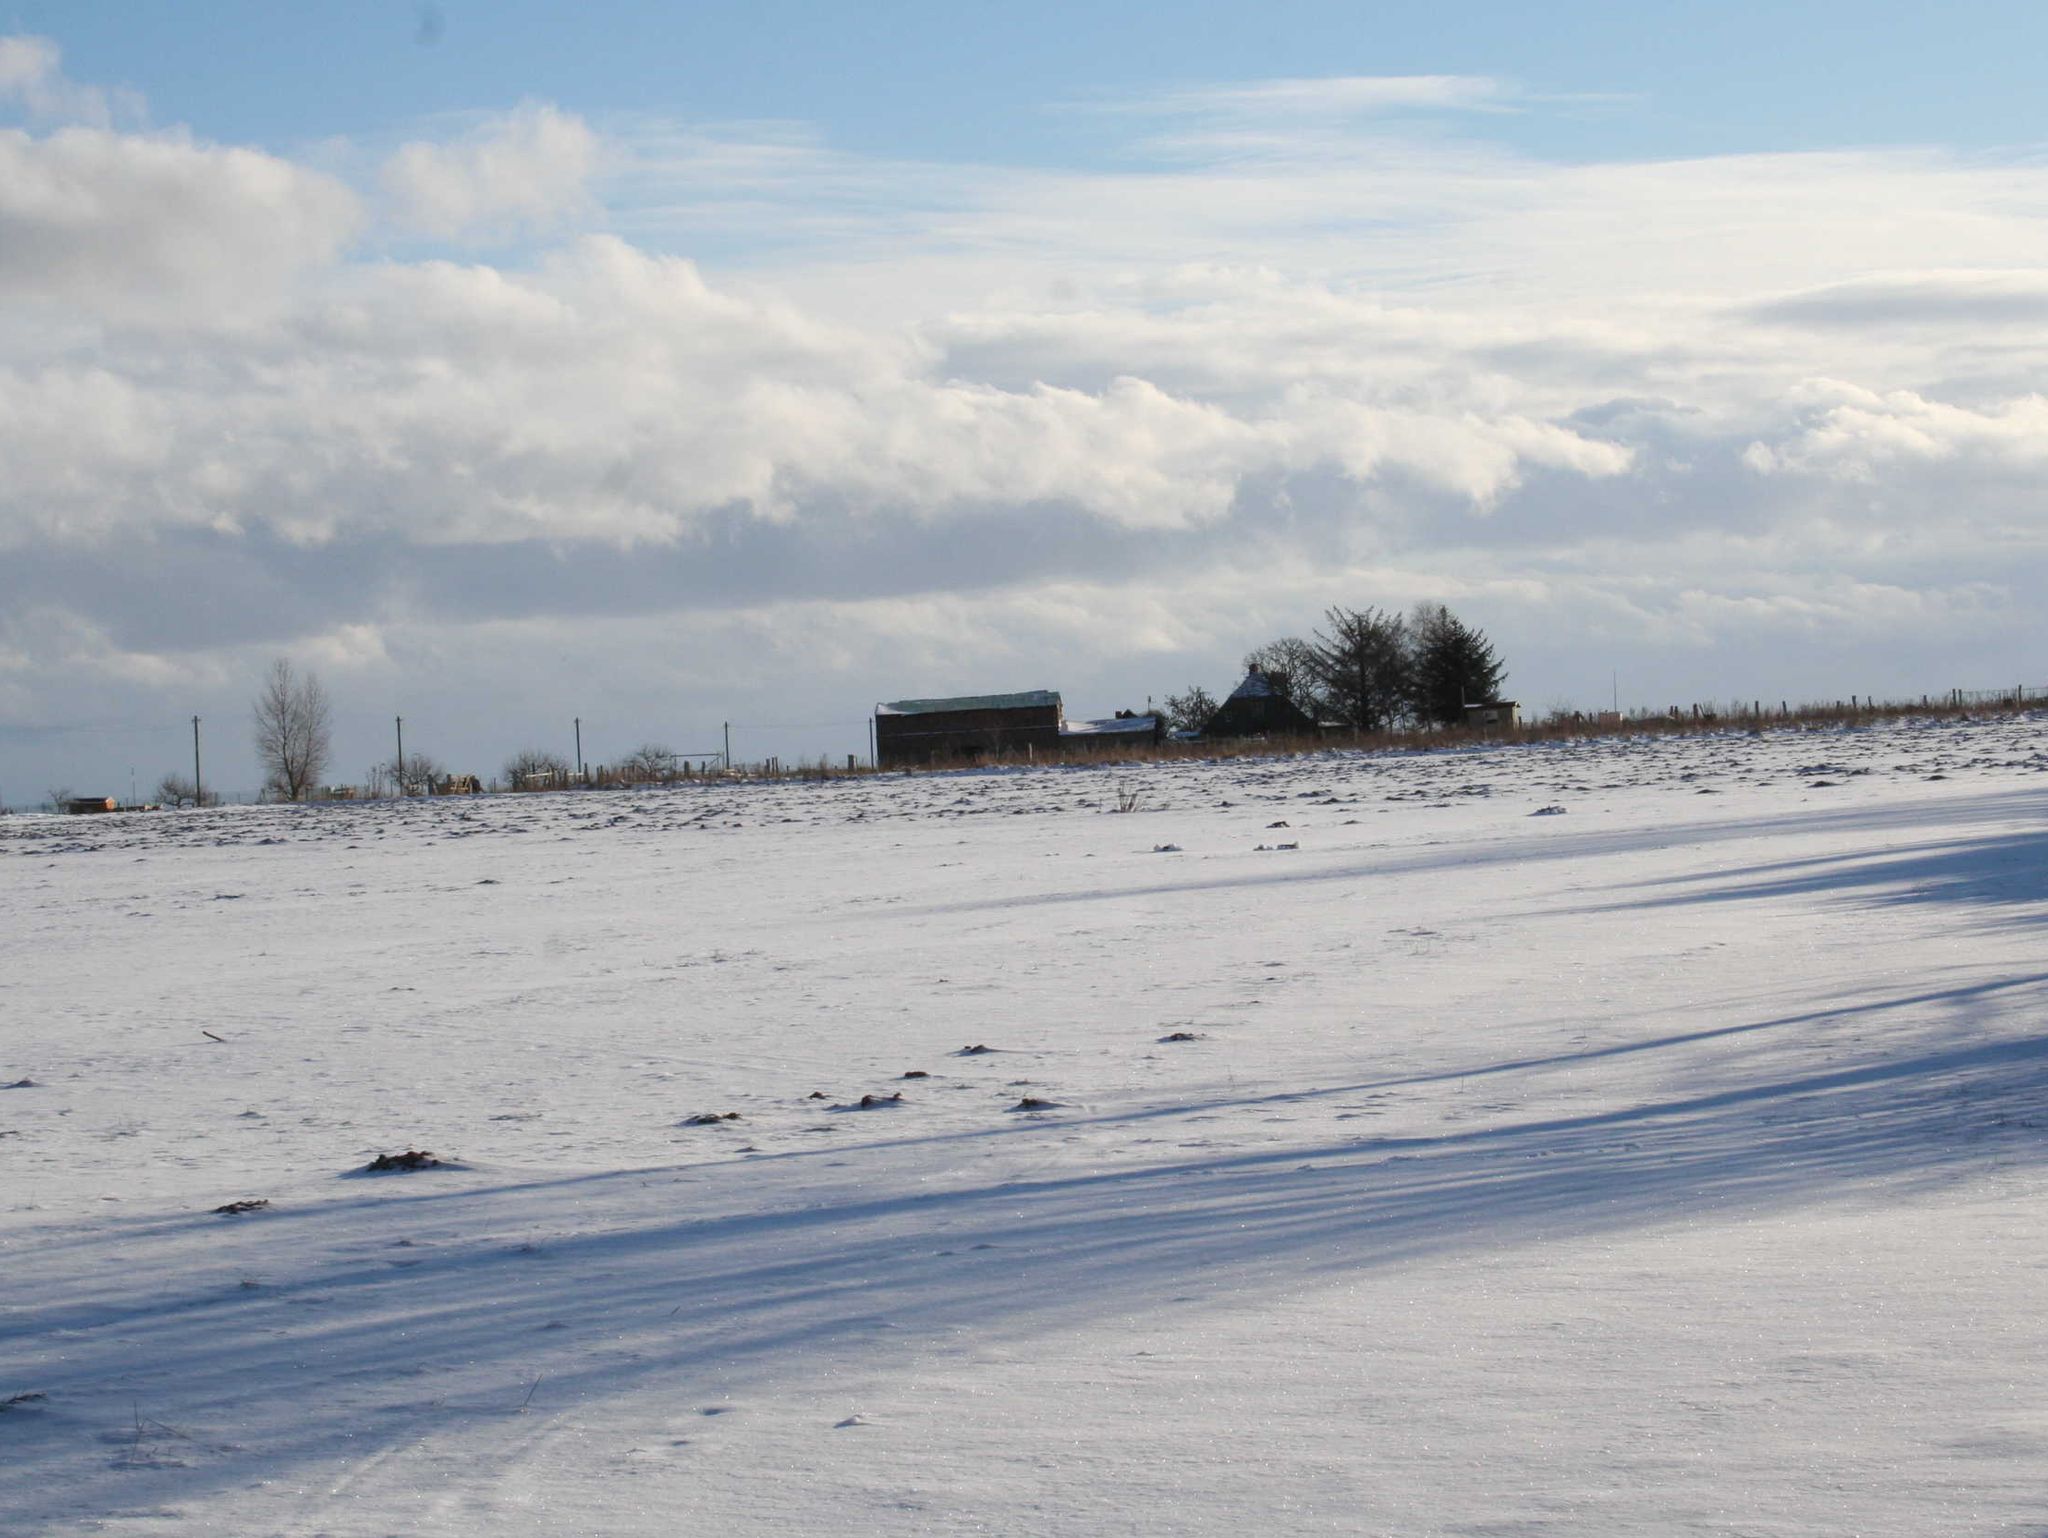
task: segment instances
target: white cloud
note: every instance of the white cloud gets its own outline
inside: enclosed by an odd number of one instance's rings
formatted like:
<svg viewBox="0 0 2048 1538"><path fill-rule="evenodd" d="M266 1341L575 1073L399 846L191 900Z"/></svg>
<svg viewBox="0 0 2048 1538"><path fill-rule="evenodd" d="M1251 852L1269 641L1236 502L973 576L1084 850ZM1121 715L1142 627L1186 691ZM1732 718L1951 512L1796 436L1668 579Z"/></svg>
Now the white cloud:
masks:
<svg viewBox="0 0 2048 1538"><path fill-rule="evenodd" d="M412 142L401 147L383 167L382 184L399 223L440 238L552 225L571 214L592 208L586 186L600 161L600 139L581 118L544 104L530 104L487 122L452 142Z"/></svg>
<svg viewBox="0 0 2048 1538"><path fill-rule="evenodd" d="M1902 327L1927 328L2038 326L2048 321L2048 271L1975 272L1963 271L1927 273L1894 273L1826 286L1773 299L1752 307L1746 317L1757 321L1828 331Z"/></svg>
<svg viewBox="0 0 2048 1538"><path fill-rule="evenodd" d="M259 309L304 272L332 263L358 226L355 196L332 179L259 151L203 145L177 135L142 135L69 127L42 138L17 130L0 130L0 303L51 299L92 320L148 319L177 324L233 321Z"/></svg>
<svg viewBox="0 0 2048 1538"><path fill-rule="evenodd" d="M528 275L437 262L371 269L288 323L172 361L154 356L147 386L136 378L142 359L82 369L67 359L1 376L0 450L18 467L12 494L0 493L0 537L102 538L164 526L267 529L300 544L393 531L412 542L494 544L527 539L672 542L724 508L768 519L802 518L814 506L973 521L984 508L1060 505L1119 529L1187 530L1222 519L1249 478L1336 468L1363 483L1390 468L1485 508L1534 468L1605 477L1627 469L1630 451L1467 395L1448 410L1384 406L1334 387L1271 389L1225 404L1124 374L1090 389L1039 382L1004 385L937 374L920 346L712 287L692 266L601 237L579 242Z"/></svg>
<svg viewBox="0 0 2048 1538"><path fill-rule="evenodd" d="M1990 471L2035 472L2048 463L2048 398L2033 393L1979 409L1931 399L1908 389L1881 393L1832 381L1821 381L1801 394L1816 404L1797 428L1777 445L1754 444L1746 459L1752 469L1768 473L1817 473L1858 482L1870 482L1898 467L1959 463Z"/></svg>
<svg viewBox="0 0 2048 1538"><path fill-rule="evenodd" d="M137 122L144 112L141 98L134 92L81 85L66 78L61 67L61 50L53 40L35 35L0 36L0 105L12 104L34 120L76 123L103 128L113 126L116 121Z"/></svg>
<svg viewBox="0 0 2048 1538"><path fill-rule="evenodd" d="M1346 117L1420 110L1467 110L1498 105L1512 95L1500 81L1484 76L1430 74L1399 76L1340 76L1267 79L1247 84L1219 84L1172 91L1119 104L1118 110L1173 115L1261 118Z"/></svg>

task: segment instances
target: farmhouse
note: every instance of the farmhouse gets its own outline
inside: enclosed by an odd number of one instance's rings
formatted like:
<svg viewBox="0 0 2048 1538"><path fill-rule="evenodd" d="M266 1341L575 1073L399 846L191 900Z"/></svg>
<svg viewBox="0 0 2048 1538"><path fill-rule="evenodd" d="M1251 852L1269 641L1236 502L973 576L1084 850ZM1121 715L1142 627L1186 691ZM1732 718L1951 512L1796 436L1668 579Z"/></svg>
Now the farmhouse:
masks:
<svg viewBox="0 0 2048 1538"><path fill-rule="evenodd" d="M973 761L1008 754L1056 754L1061 744L1063 704L1057 691L1036 690L1017 693L898 701L877 706L874 720L877 763L882 767L922 766Z"/></svg>
<svg viewBox="0 0 2048 1538"><path fill-rule="evenodd" d="M1259 665L1251 665L1245 678L1202 727L1199 735L1205 739L1314 735L1317 730L1316 722L1278 691Z"/></svg>

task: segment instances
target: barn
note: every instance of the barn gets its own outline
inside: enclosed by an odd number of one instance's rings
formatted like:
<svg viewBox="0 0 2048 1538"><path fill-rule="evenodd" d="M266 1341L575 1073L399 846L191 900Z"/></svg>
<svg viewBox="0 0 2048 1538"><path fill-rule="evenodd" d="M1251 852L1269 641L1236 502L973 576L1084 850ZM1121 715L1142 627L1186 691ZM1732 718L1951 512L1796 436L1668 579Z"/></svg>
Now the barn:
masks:
<svg viewBox="0 0 2048 1538"><path fill-rule="evenodd" d="M1061 697L1057 691L1036 690L1017 693L898 701L877 705L874 721L877 763L882 767L916 767L973 762L1003 755L1058 754L1064 717Z"/></svg>
<svg viewBox="0 0 2048 1538"><path fill-rule="evenodd" d="M1305 736L1316 734L1317 723L1282 694L1258 665L1252 665L1243 681L1206 722L1199 735L1204 739Z"/></svg>

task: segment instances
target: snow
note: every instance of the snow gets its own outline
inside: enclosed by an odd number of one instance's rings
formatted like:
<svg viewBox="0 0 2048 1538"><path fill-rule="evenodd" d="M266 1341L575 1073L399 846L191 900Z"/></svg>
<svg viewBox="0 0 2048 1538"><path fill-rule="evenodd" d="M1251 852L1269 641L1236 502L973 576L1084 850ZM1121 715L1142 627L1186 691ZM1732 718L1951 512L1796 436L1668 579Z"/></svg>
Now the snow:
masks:
<svg viewBox="0 0 2048 1538"><path fill-rule="evenodd" d="M10 1533L504 1534L737 1532L1605 1534L2038 1532L2047 1465L2046 998L2048 717L1411 754L1199 763L0 823L0 1085L0 1165L0 1396L43 1394L0 1411L0 1526ZM414 1147L449 1162L411 1173L361 1174L373 1156Z"/></svg>

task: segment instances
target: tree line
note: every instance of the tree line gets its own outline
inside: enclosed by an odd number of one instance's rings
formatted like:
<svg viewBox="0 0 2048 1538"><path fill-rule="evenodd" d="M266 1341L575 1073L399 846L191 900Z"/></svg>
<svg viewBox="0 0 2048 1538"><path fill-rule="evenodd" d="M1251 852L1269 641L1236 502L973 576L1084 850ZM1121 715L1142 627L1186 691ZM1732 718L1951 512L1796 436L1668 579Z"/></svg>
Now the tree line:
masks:
<svg viewBox="0 0 2048 1538"><path fill-rule="evenodd" d="M1357 610L1335 605L1325 612L1323 626L1307 637L1285 636L1246 653L1245 670L1259 669L1273 690L1318 723L1378 732L1401 726L1461 725L1466 705L1494 700L1507 676L1505 664L1482 631L1465 623L1442 603L1423 603L1406 615L1372 607ZM1220 706L1199 683L1163 702L1167 725L1172 731L1200 733Z"/></svg>
<svg viewBox="0 0 2048 1538"><path fill-rule="evenodd" d="M1244 666L1262 671L1272 689L1317 722L1377 731L1403 724L1459 724L1466 704L1495 698L1506 668L1485 636L1439 603L1421 605L1408 614L1333 606L1310 637L1285 636L1247 653ZM303 801L319 787L332 761L332 704L317 676L279 657L271 665L251 707L254 749L265 774L264 795L277 800ZM411 752L373 769L377 790L387 783L402 794L426 794L447 778L442 766L426 754ZM568 784L572 766L557 753L527 748L507 759L503 780L514 788ZM1167 723L1175 731L1200 732L1218 708L1218 702L1199 685L1165 700ZM629 776L654 779L674 776L677 755L652 742L627 756L615 769ZM173 805L191 804L196 789L180 775L169 775L159 787L159 798Z"/></svg>
<svg viewBox="0 0 2048 1538"><path fill-rule="evenodd" d="M315 673L298 671L281 657L273 662L251 707L254 748L265 775L264 795L272 800L303 801L320 787L332 761L330 699ZM372 767L370 793L377 796L392 788L402 795L426 795L446 786L449 777L442 763L424 753L409 751ZM567 787L573 776L572 766L563 755L530 747L511 754L503 767L503 783L514 789ZM611 767L612 776L636 780L657 780L675 777L679 755L662 744L648 742ZM190 804L189 782L173 774L159 788L159 799L174 805Z"/></svg>

